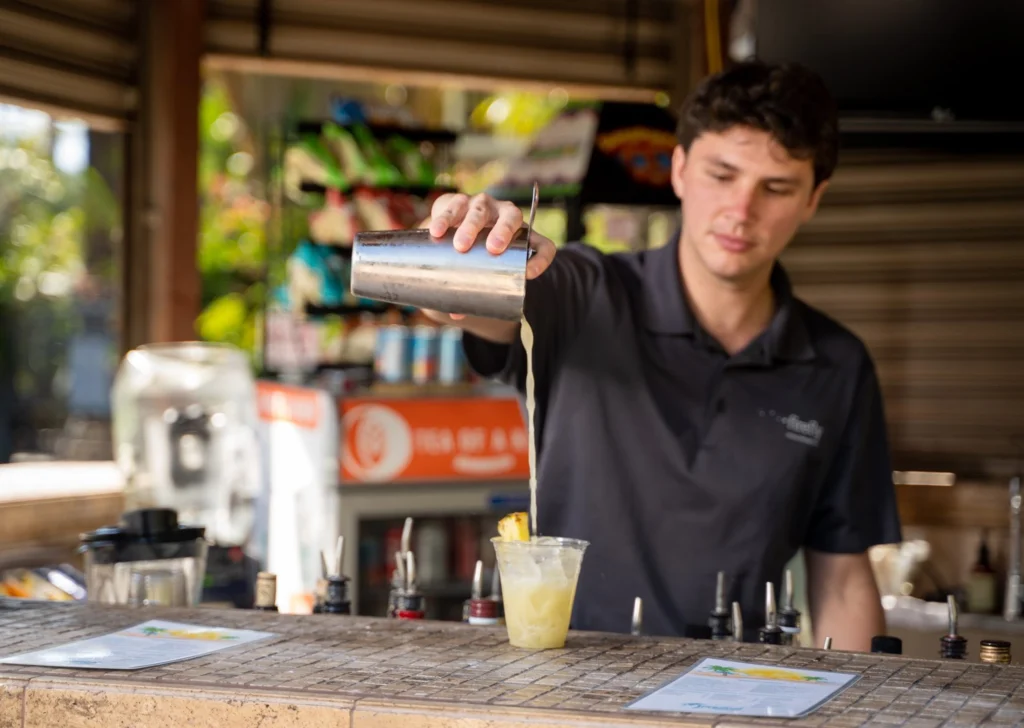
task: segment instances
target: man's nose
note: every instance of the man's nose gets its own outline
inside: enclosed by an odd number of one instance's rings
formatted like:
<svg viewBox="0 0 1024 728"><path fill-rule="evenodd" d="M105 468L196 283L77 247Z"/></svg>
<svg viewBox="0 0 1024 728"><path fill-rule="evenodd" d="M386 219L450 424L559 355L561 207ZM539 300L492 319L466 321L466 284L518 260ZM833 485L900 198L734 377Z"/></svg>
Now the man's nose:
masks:
<svg viewBox="0 0 1024 728"><path fill-rule="evenodd" d="M753 186L740 184L736 184L731 191L731 197L729 201L728 210L729 216L739 222L745 222L754 217L757 198L757 194L756 190Z"/></svg>

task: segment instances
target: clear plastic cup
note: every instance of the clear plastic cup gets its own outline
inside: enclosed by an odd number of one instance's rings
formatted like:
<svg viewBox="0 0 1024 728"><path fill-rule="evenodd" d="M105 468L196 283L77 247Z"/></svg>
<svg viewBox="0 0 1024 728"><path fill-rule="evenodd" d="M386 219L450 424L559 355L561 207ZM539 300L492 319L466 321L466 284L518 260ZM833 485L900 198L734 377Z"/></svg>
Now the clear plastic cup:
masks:
<svg viewBox="0 0 1024 728"><path fill-rule="evenodd" d="M506 624L510 645L527 649L558 649L564 646L568 630L578 578L584 554L589 542L581 540L550 537L535 538L530 541L506 541L496 537L491 539L495 549L500 577Z"/></svg>

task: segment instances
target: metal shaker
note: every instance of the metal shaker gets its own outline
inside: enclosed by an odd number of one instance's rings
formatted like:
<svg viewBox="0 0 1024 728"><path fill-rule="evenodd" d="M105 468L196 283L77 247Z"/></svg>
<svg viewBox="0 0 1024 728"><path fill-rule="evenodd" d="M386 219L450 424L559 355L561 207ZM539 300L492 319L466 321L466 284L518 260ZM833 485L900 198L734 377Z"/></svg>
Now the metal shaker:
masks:
<svg viewBox="0 0 1024 728"><path fill-rule="evenodd" d="M427 230L359 232L354 238L350 286L352 294L358 297L431 310L519 322L522 316L526 285L526 265L531 253L530 238L537 201L537 188L535 184L529 224L518 230L509 246L501 255L491 254L484 245L491 228L483 228L469 252L459 252L453 247L454 227L440 238L433 238Z"/></svg>

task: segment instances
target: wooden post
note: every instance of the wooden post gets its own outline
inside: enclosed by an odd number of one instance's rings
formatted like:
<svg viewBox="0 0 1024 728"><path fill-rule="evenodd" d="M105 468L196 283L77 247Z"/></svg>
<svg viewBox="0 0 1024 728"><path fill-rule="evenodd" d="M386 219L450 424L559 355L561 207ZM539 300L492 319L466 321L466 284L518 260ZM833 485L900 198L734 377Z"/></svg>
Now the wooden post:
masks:
<svg viewBox="0 0 1024 728"><path fill-rule="evenodd" d="M197 164L198 160L198 111L200 98L205 0L151 0L139 4L140 52L140 109L128 141L129 169L125 250L124 349L144 343L195 339L195 321L201 307L201 283L197 265L198 214Z"/></svg>
<svg viewBox="0 0 1024 728"><path fill-rule="evenodd" d="M706 74L707 68L703 17L705 0L679 0L674 6L673 21L674 25L673 64L675 71L674 82L670 92L671 103L673 110L677 111L685 97Z"/></svg>

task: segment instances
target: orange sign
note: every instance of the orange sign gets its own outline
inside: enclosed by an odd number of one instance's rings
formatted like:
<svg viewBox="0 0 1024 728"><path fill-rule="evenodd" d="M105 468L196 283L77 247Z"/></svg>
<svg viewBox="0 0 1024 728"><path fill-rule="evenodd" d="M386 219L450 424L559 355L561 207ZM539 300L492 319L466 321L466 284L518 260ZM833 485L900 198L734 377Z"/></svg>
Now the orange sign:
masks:
<svg viewBox="0 0 1024 728"><path fill-rule="evenodd" d="M315 429L319 423L319 409L318 392L307 389L301 389L264 381L257 381L257 392L258 414L261 420L288 422L304 428Z"/></svg>
<svg viewBox="0 0 1024 728"><path fill-rule="evenodd" d="M522 410L517 400L509 398L449 399L358 399L342 402L342 439L341 477L343 482L390 482L453 479L529 478L528 441Z"/></svg>

